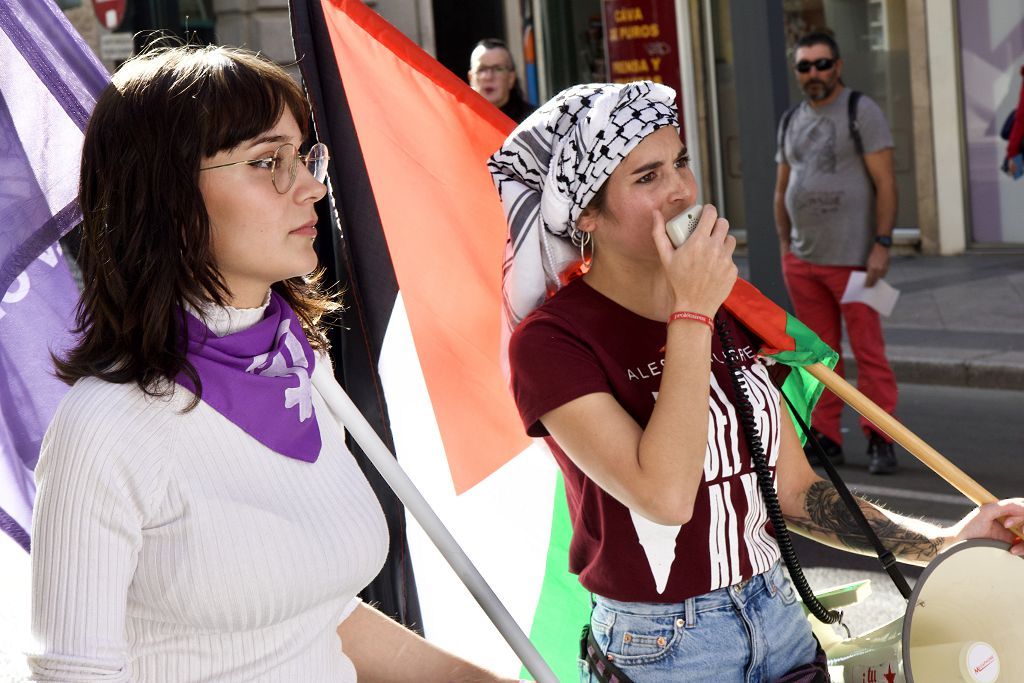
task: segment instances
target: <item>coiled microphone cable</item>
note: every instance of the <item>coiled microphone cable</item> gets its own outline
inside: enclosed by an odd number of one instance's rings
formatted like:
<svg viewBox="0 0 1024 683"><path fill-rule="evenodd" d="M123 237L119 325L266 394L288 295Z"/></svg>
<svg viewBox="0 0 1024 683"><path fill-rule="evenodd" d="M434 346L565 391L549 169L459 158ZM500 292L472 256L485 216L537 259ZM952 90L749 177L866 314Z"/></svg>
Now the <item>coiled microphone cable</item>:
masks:
<svg viewBox="0 0 1024 683"><path fill-rule="evenodd" d="M827 624L841 622L843 614L838 610L829 610L817 599L808 583L797 558L784 518L761 441L752 406L746 387L746 379L736 357L736 353L731 334L720 317L716 317L715 324L735 391L735 407L740 419L751 453L752 463L769 518L774 528L777 542L793 583L807 608L820 621Z"/></svg>

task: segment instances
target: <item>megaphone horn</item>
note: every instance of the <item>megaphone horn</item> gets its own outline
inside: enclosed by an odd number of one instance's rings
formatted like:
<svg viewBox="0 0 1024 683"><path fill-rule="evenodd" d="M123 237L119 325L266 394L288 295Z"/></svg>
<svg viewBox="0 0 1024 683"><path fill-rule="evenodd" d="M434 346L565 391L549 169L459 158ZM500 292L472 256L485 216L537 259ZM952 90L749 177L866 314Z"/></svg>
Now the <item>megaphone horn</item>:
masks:
<svg viewBox="0 0 1024 683"><path fill-rule="evenodd" d="M1008 544L987 540L973 540L957 544L938 556L924 571L914 587L904 617L857 637L823 645L829 660L830 674L834 682L853 683L1019 683L1024 681L1024 621L1018 614L1024 603L1024 559L1010 554Z"/></svg>

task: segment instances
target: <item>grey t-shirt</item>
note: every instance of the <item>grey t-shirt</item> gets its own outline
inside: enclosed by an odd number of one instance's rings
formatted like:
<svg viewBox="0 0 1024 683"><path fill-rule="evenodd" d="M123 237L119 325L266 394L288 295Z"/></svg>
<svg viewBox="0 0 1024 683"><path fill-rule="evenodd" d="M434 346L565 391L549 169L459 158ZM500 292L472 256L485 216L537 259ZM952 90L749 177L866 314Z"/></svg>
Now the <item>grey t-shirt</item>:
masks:
<svg viewBox="0 0 1024 683"><path fill-rule="evenodd" d="M791 221L791 251L801 259L820 265L864 266L875 236L875 198L873 185L862 159L855 148L849 129L848 105L850 90L845 87L835 100L827 105L815 109L805 99L791 116L783 147L781 122L778 132L776 162L790 164L790 173L785 198L785 205ZM884 114L874 101L862 94L857 106L857 122L866 154L893 147L892 136Z"/></svg>

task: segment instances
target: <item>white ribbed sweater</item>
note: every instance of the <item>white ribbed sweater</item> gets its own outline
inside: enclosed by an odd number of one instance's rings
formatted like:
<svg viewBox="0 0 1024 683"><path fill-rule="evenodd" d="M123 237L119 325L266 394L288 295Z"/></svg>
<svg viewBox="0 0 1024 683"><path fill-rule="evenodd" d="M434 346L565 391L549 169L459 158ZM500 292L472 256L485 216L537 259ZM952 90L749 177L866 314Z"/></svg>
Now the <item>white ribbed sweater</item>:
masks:
<svg viewBox="0 0 1024 683"><path fill-rule="evenodd" d="M355 682L353 665L343 653L335 628L358 605L357 593L377 574L385 559L388 541L385 520L371 488L344 444L344 435L314 388L314 404L324 445L318 460L311 464L275 454L202 402L190 413L179 413L192 394L179 387L171 400L147 398L135 385L116 385L91 378L78 381L63 401L45 437L36 473L38 489L33 527L33 631L39 647L28 659L37 681L224 681ZM209 327L219 334L242 329L262 317L262 309L216 311ZM331 373L328 360L319 358L316 373Z"/></svg>

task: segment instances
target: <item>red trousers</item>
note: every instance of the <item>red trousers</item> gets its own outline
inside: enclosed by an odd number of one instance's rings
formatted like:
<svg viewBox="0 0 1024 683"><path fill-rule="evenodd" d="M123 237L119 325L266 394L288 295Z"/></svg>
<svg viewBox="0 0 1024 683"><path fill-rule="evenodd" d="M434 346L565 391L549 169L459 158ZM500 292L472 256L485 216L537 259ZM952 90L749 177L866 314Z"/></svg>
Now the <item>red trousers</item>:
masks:
<svg viewBox="0 0 1024 683"><path fill-rule="evenodd" d="M824 266L812 264L788 252L783 259L783 272L787 288L797 317L831 347L840 353L840 360L835 370L839 375L844 376L841 346L842 323L845 322L847 335L857 364L857 388L890 415L895 410L897 399L897 388L894 374L886 359L884 342L879 315L875 310L862 303L840 304L850 273L864 268L840 266ZM837 443L842 443L840 424L843 401L825 389L812 415L812 426ZM874 430L869 422L861 416L860 426L868 437ZM891 440L878 432L887 441Z"/></svg>

